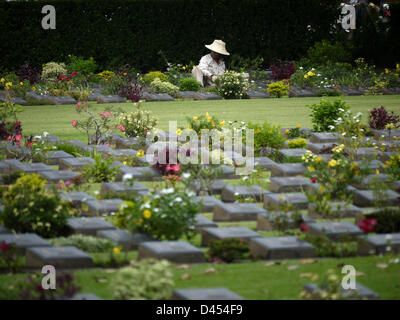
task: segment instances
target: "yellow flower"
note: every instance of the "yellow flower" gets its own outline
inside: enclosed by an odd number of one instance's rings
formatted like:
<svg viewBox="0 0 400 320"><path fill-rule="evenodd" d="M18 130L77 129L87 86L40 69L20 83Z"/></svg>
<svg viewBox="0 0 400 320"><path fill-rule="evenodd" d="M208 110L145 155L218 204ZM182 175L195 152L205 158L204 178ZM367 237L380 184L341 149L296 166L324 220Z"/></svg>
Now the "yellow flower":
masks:
<svg viewBox="0 0 400 320"><path fill-rule="evenodd" d="M138 158L143 158L144 156L144 152L141 148L140 151L139 149L136 155Z"/></svg>
<svg viewBox="0 0 400 320"><path fill-rule="evenodd" d="M331 167L335 167L337 165L337 161L335 159L331 159L328 163L328 166Z"/></svg>
<svg viewBox="0 0 400 320"><path fill-rule="evenodd" d="M305 76L304 74L304 79L307 79L308 77L307 73Z"/></svg>
<svg viewBox="0 0 400 320"><path fill-rule="evenodd" d="M225 121L221 121L219 124L222 128L223 125L224 127Z"/></svg>
<svg viewBox="0 0 400 320"><path fill-rule="evenodd" d="M182 133L181 129L177 129L176 133L178 136Z"/></svg>
<svg viewBox="0 0 400 320"><path fill-rule="evenodd" d="M20 85L23 86L23 82L20 82Z"/></svg>
<svg viewBox="0 0 400 320"><path fill-rule="evenodd" d="M143 223L143 219L141 219L137 221L136 224L136 225L140 227Z"/></svg>
<svg viewBox="0 0 400 320"><path fill-rule="evenodd" d="M211 121L211 125L214 126L215 126L215 122L213 121Z"/></svg>
<svg viewBox="0 0 400 320"><path fill-rule="evenodd" d="M152 215L150 210L147 209L143 211L143 216L146 220L147 219L151 218L151 214Z"/></svg>
<svg viewBox="0 0 400 320"><path fill-rule="evenodd" d="M319 189L320 192L324 192L325 190L325 188L322 184L321 186L320 184Z"/></svg>
<svg viewBox="0 0 400 320"><path fill-rule="evenodd" d="M2 83L4 83L5 82L5 78L1 78L0 81Z"/></svg>
<svg viewBox="0 0 400 320"><path fill-rule="evenodd" d="M385 72L386 74L389 73L389 69L385 68Z"/></svg>
<svg viewBox="0 0 400 320"><path fill-rule="evenodd" d="M318 156L313 160L317 163L321 163L319 162L323 161L322 157Z"/></svg>
<svg viewBox="0 0 400 320"><path fill-rule="evenodd" d="M289 133L290 131L291 130L287 129L286 128L285 133Z"/></svg>
<svg viewBox="0 0 400 320"><path fill-rule="evenodd" d="M122 164L127 165L127 162L125 161L122 162L124 163Z"/></svg>
<svg viewBox="0 0 400 320"><path fill-rule="evenodd" d="M301 128L303 126L299 124L298 126L297 124L297 128Z"/></svg>
<svg viewBox="0 0 400 320"><path fill-rule="evenodd" d="M113 248L113 252L117 255L119 255L122 249L122 247L118 246L120 247L115 247Z"/></svg>
<svg viewBox="0 0 400 320"><path fill-rule="evenodd" d="M186 68L186 66L183 66L182 69L185 70Z"/></svg>
<svg viewBox="0 0 400 320"><path fill-rule="evenodd" d="M359 165L355 162L352 162L350 167L351 167L352 170L356 169L358 166Z"/></svg>
<svg viewBox="0 0 400 320"><path fill-rule="evenodd" d="M306 74L309 76L310 76L310 77L315 75L316 74L310 71Z"/></svg>
<svg viewBox="0 0 400 320"><path fill-rule="evenodd" d="M315 169L313 166L309 166L308 169L311 173L312 172L316 170Z"/></svg>
<svg viewBox="0 0 400 320"><path fill-rule="evenodd" d="M9 83L5 83L7 84L5 85L7 89L11 88L13 84L11 83L13 82L7 82Z"/></svg>
<svg viewBox="0 0 400 320"><path fill-rule="evenodd" d="M380 173L380 172L377 168L376 170L376 175L379 175Z"/></svg>
<svg viewBox="0 0 400 320"><path fill-rule="evenodd" d="M285 200L287 198L283 195L281 195L277 197L279 198L277 199L281 200Z"/></svg>
<svg viewBox="0 0 400 320"><path fill-rule="evenodd" d="M31 91L36 91L36 88L34 87L30 88L33 90Z"/></svg>
<svg viewBox="0 0 400 320"><path fill-rule="evenodd" d="M255 130L254 134L257 134L261 132L261 128L260 130L259 128Z"/></svg>
<svg viewBox="0 0 400 320"><path fill-rule="evenodd" d="M193 118L193 121L197 121L198 119L197 115L196 117L195 115Z"/></svg>

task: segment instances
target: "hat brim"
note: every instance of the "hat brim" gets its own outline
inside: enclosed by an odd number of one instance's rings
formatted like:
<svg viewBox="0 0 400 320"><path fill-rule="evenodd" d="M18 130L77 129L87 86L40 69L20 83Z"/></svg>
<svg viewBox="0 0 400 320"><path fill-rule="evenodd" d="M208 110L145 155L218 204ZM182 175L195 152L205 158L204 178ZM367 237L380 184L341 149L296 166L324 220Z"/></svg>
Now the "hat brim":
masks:
<svg viewBox="0 0 400 320"><path fill-rule="evenodd" d="M220 49L220 48L215 47L211 45L205 45L205 47L212 51L216 52L220 54L229 56L231 54L229 53L225 50L225 51Z"/></svg>

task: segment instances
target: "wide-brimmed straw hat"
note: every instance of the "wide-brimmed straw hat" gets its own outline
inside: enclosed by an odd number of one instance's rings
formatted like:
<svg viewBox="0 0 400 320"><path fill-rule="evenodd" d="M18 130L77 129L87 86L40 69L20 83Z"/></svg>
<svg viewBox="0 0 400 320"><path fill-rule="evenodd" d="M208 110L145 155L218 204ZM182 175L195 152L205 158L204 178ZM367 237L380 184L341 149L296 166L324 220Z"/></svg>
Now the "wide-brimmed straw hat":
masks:
<svg viewBox="0 0 400 320"><path fill-rule="evenodd" d="M226 50L226 43L221 40L214 40L214 42L213 43L209 45L205 45L205 47L212 51L216 52L223 55L230 55Z"/></svg>

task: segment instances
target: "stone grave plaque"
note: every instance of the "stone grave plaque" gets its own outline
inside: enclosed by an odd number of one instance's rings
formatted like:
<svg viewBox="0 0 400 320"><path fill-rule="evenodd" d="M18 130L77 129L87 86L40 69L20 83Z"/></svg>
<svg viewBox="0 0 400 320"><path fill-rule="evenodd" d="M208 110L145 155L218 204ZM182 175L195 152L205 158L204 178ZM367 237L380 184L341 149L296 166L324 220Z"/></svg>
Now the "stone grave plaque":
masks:
<svg viewBox="0 0 400 320"><path fill-rule="evenodd" d="M49 95L47 99L52 103L56 105L74 104L76 104L76 100L69 96L51 96Z"/></svg>
<svg viewBox="0 0 400 320"><path fill-rule="evenodd" d="M301 222L293 219L294 212L269 211L263 214L259 214L257 217L257 230L268 231L277 230L277 229L281 230L294 229L298 228ZM309 221L310 223L310 219L306 216L303 215L302 218L304 222Z"/></svg>
<svg viewBox="0 0 400 320"><path fill-rule="evenodd" d="M255 238L251 239L249 244L250 252L250 256L266 259L280 260L283 259L309 258L317 256L314 246L308 243L293 236L284 236L286 237Z"/></svg>
<svg viewBox="0 0 400 320"><path fill-rule="evenodd" d="M89 150L88 145L79 140L66 140L68 141L64 141L64 143L71 145L78 148L79 149L83 151L87 151Z"/></svg>
<svg viewBox="0 0 400 320"><path fill-rule="evenodd" d="M228 184L223 180L221 179L216 179L208 186L209 190L210 193L214 195L221 194L223 187ZM200 191L200 184L197 182L195 182L192 186L195 191Z"/></svg>
<svg viewBox="0 0 400 320"><path fill-rule="evenodd" d="M395 233L393 234L383 234L363 235L359 237L360 240L358 246L358 254L363 255L384 255L389 252L399 253L400 249L400 233Z"/></svg>
<svg viewBox="0 0 400 320"><path fill-rule="evenodd" d="M201 289L184 289L174 290L172 298L174 300L243 300L245 299L233 292L228 289L224 288L205 288Z"/></svg>
<svg viewBox="0 0 400 320"><path fill-rule="evenodd" d="M389 88L385 88L383 94L394 95L400 95L400 87L393 87Z"/></svg>
<svg viewBox="0 0 400 320"><path fill-rule="evenodd" d="M325 235L333 241L337 241L349 239L354 239L358 236L362 234L362 230L357 226L349 222L320 222L316 223L312 223L308 224L308 228L307 232L313 235Z"/></svg>
<svg viewBox="0 0 400 320"><path fill-rule="evenodd" d="M272 166L277 163L276 162L267 157L255 157L254 160L254 164L255 166L259 165L263 168L267 170L271 170Z"/></svg>
<svg viewBox="0 0 400 320"><path fill-rule="evenodd" d="M213 221L225 221L223 222L232 221L257 221L257 215L261 213L265 213L266 211L257 205L253 203L222 203L220 204L216 204L214 207Z"/></svg>
<svg viewBox="0 0 400 320"><path fill-rule="evenodd" d="M23 106L27 106L28 104L28 102L21 98L17 97L12 97L11 99L14 104ZM0 102L6 102L6 99L5 98L0 96Z"/></svg>
<svg viewBox="0 0 400 320"><path fill-rule="evenodd" d="M223 164L222 164L219 166L223 169L220 177L223 179L237 179L238 177L235 172L235 169L230 166Z"/></svg>
<svg viewBox="0 0 400 320"><path fill-rule="evenodd" d="M271 169L271 176L274 177L293 177L301 175L303 175L306 169L306 168L303 163L278 163L274 165L273 165Z"/></svg>
<svg viewBox="0 0 400 320"><path fill-rule="evenodd" d="M30 148L18 146L16 145L6 145L5 150L6 155L7 159L24 158L32 156L32 151Z"/></svg>
<svg viewBox="0 0 400 320"><path fill-rule="evenodd" d="M39 162L40 163L24 163L22 168L21 166L21 170L22 171L27 174L34 173L39 173L45 171L52 171L53 169L47 165ZM11 171L13 171L13 167L11 165ZM19 171L20 171L20 170L16 170Z"/></svg>
<svg viewBox="0 0 400 320"><path fill-rule="evenodd" d="M347 204L344 202L329 202L329 206L330 205L332 209L331 210L332 214L336 217L345 218L354 218L358 216L358 215L362 215L362 210L356 206L355 206L351 204ZM316 209L316 205L313 203L309 203L308 206L308 216L314 219L322 219L323 217Z"/></svg>
<svg viewBox="0 0 400 320"><path fill-rule="evenodd" d="M357 160L368 159L373 159L377 156L375 148L358 148L356 151L356 155L355 155ZM345 147L345 152L347 151Z"/></svg>
<svg viewBox="0 0 400 320"><path fill-rule="evenodd" d="M157 93L159 94L153 93L145 93L144 92L143 97L147 102L158 101L160 102L165 101L174 101L174 98L168 94L164 93Z"/></svg>
<svg viewBox="0 0 400 320"><path fill-rule="evenodd" d="M270 97L267 93L260 91L251 89L247 91L247 94L250 99L263 99L270 98Z"/></svg>
<svg viewBox="0 0 400 320"><path fill-rule="evenodd" d="M390 132L389 134L389 130L371 130L375 132L374 138L377 140L381 139L386 140L393 140L395 136L396 137L400 137L400 129L393 129L395 130L390 130Z"/></svg>
<svg viewBox="0 0 400 320"><path fill-rule="evenodd" d="M358 96L363 95L363 92L355 88L345 87L340 87L338 90L346 96Z"/></svg>
<svg viewBox="0 0 400 320"><path fill-rule="evenodd" d="M113 149L112 151L104 154L104 156L109 157L117 158L131 156L136 156L137 152L136 150L130 149Z"/></svg>
<svg viewBox="0 0 400 320"><path fill-rule="evenodd" d="M99 153L109 153L113 151L114 150L110 147L106 145L89 145L88 147L95 150Z"/></svg>
<svg viewBox="0 0 400 320"><path fill-rule="evenodd" d="M8 174L10 171L10 164L6 162L10 160L2 160L4 161L0 161L0 174ZM17 161L19 160L14 160Z"/></svg>
<svg viewBox="0 0 400 320"><path fill-rule="evenodd" d="M135 180L131 186L128 182L104 182L102 183L100 192L102 195L109 194L127 194L141 191L148 192L149 192L149 189L144 186L136 181Z"/></svg>
<svg viewBox="0 0 400 320"><path fill-rule="evenodd" d="M36 93L32 91L26 93L26 99L29 105L32 101L37 102L39 102L47 104L52 104L49 100L47 95L39 95Z"/></svg>
<svg viewBox="0 0 400 320"><path fill-rule="evenodd" d="M0 235L5 234L9 234L12 232L3 226L1 225L0 225Z"/></svg>
<svg viewBox="0 0 400 320"><path fill-rule="evenodd" d="M307 197L304 193L298 192L292 193L272 193L264 194L264 198L263 207L266 209L273 209L278 210L286 203L291 205L293 209L307 209L308 205L308 201Z"/></svg>
<svg viewBox="0 0 400 320"><path fill-rule="evenodd" d="M196 196L192 198L192 201L200 204L201 213L202 212L213 212L214 207L216 204L220 204L221 202L220 200L212 196Z"/></svg>
<svg viewBox="0 0 400 320"><path fill-rule="evenodd" d="M223 98L217 94L213 92L196 92L193 97L194 97L195 100L220 100Z"/></svg>
<svg viewBox="0 0 400 320"><path fill-rule="evenodd" d="M44 162L48 164L49 165L58 165L60 160L63 159L69 158L73 158L74 157L70 154L66 152L61 150L56 150L58 151L50 151L45 154L44 158Z"/></svg>
<svg viewBox="0 0 400 320"><path fill-rule="evenodd" d="M65 170L57 171L53 170L51 171L46 171L40 172L40 175L45 179L51 182L55 182L56 183L59 181L68 181L78 176L79 174L70 170Z"/></svg>
<svg viewBox="0 0 400 320"><path fill-rule="evenodd" d="M196 231L199 232L204 228L218 227L218 224L208 219L202 215L201 214L197 214L195 217L195 224L194 226Z"/></svg>
<svg viewBox="0 0 400 320"><path fill-rule="evenodd" d="M315 154L322 154L330 152L334 147L339 145L339 143L329 142L327 143L309 143L308 146L307 146L310 151Z"/></svg>
<svg viewBox="0 0 400 320"><path fill-rule="evenodd" d="M261 202L263 197L263 191L264 191L261 187L256 185L250 186L233 186L228 184L222 189L221 196L222 201L227 202L234 202L237 200L236 197L239 197L243 199L247 198L251 198L255 200L257 202Z"/></svg>
<svg viewBox="0 0 400 320"><path fill-rule="evenodd" d="M182 99L194 99L194 97L195 91L181 91L180 90L179 95Z"/></svg>
<svg viewBox="0 0 400 320"><path fill-rule="evenodd" d="M280 149L279 152L281 156L289 158L301 158L303 154L307 153L307 149L301 148L292 148L290 149Z"/></svg>
<svg viewBox="0 0 400 320"><path fill-rule="evenodd" d="M27 248L34 247L51 247L50 243L49 243L41 237L36 234L32 233L27 233L19 234L12 233L8 234L0 234L0 243L5 242L9 244L13 243L23 254L25 253Z"/></svg>
<svg viewBox="0 0 400 320"><path fill-rule="evenodd" d="M310 142L315 143L338 143L339 136L337 133L325 132L313 132L310 136L309 138Z"/></svg>
<svg viewBox="0 0 400 320"><path fill-rule="evenodd" d="M201 263L205 262L204 254L202 250L184 241L156 241L152 242L143 242L139 244L138 253L138 258L139 260L148 258L165 259L175 263Z"/></svg>
<svg viewBox="0 0 400 320"><path fill-rule="evenodd" d="M119 211L119 205L123 203L123 200L119 199L108 199L104 200L91 200L87 201L88 211L83 213L89 215L99 215L104 214L115 213Z"/></svg>
<svg viewBox="0 0 400 320"><path fill-rule="evenodd" d="M95 200L95 198L84 192L68 192L66 193L61 193L61 199L65 201L69 201L74 207L81 209L82 203L87 201L94 200Z"/></svg>
<svg viewBox="0 0 400 320"><path fill-rule="evenodd" d="M148 167L123 167L119 169L119 178L122 179L125 174L128 174L132 176L132 178L141 181L151 181L159 179L161 177L160 173L156 170L152 168Z"/></svg>
<svg viewBox="0 0 400 320"><path fill-rule="evenodd" d="M102 94L97 96L97 103L101 104L104 103L122 103L126 102L126 99L117 95L102 95Z"/></svg>
<svg viewBox="0 0 400 320"><path fill-rule="evenodd" d="M97 231L97 236L100 237L112 240L118 245L122 246L125 250L135 250L138 248L138 244L135 240L134 234L133 234L128 230L114 229L116 230L101 230ZM151 241L151 237L148 236L146 240L147 241Z"/></svg>
<svg viewBox="0 0 400 320"><path fill-rule="evenodd" d="M59 160L59 169L62 170L66 170L71 169L77 171L81 171L83 170L85 166L90 166L94 164L94 160L92 158L88 157L81 157L77 158L64 158Z"/></svg>
<svg viewBox="0 0 400 320"><path fill-rule="evenodd" d="M202 236L202 246L208 246L211 240L220 240L224 239L235 238L242 239L248 242L250 238L261 237L261 235L254 231L248 228L244 227L219 227L217 228L204 228L201 230Z"/></svg>
<svg viewBox="0 0 400 320"><path fill-rule="evenodd" d="M92 259L88 254L77 248L73 246L64 246L60 247L39 247L27 248L26 257L26 265L29 267L40 268L46 265L51 265L57 268L86 268L94 266Z"/></svg>
<svg viewBox="0 0 400 320"><path fill-rule="evenodd" d="M67 224L68 227L73 234L81 234L85 235L96 236L96 233L100 230L114 230L117 228L101 218L95 217L81 217L77 218L73 217L68 219Z"/></svg>
<svg viewBox="0 0 400 320"><path fill-rule="evenodd" d="M363 168L361 169L367 168L375 172L376 169L380 169L382 168L384 164L380 161L375 159L372 160L368 160L367 162L360 160L354 161L360 166L358 167Z"/></svg>
<svg viewBox="0 0 400 320"><path fill-rule="evenodd" d="M71 299L68 300L104 300L91 293L87 293L85 294L78 294L74 295Z"/></svg>
<svg viewBox="0 0 400 320"><path fill-rule="evenodd" d="M355 205L362 207L373 207L375 204L375 199L374 192L371 190L357 190L357 188L354 192L353 197L353 201ZM381 203L381 205L386 206L399 206L400 204L400 194L392 190L382 190L382 192L385 198Z"/></svg>
<svg viewBox="0 0 400 320"><path fill-rule="evenodd" d="M308 89L302 89L292 88L288 90L288 94L290 98L295 97L315 97L317 96L312 90Z"/></svg>
<svg viewBox="0 0 400 320"><path fill-rule="evenodd" d="M380 299L379 295L366 287L362 285L357 281L356 284L356 289L347 289L349 290L341 289L340 297L341 296L346 299L353 300L362 300L360 299L376 300ZM320 292L320 290L317 284L311 283L313 284L307 284L303 286L304 290L310 293L316 292L316 293Z"/></svg>
<svg viewBox="0 0 400 320"><path fill-rule="evenodd" d="M271 178L270 179L270 191L278 193L293 192L301 192L306 189L306 187L310 184L310 180L304 177L273 177Z"/></svg>
<svg viewBox="0 0 400 320"><path fill-rule="evenodd" d="M355 188L363 190L366 190L371 187L371 185L374 181L378 181L382 183L390 183L391 177L385 174L372 174L365 177L360 181L352 184Z"/></svg>

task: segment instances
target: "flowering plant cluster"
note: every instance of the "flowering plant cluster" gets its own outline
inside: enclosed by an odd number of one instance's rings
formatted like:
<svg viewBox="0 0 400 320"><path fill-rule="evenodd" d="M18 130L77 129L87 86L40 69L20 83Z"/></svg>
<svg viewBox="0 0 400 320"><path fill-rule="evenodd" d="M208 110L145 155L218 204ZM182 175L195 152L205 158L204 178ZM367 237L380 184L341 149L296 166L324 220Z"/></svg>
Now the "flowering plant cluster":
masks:
<svg viewBox="0 0 400 320"><path fill-rule="evenodd" d="M398 154L390 157L390 160L386 161L385 166L384 164L385 172L391 176L393 180L400 180L400 154Z"/></svg>
<svg viewBox="0 0 400 320"><path fill-rule="evenodd" d="M400 126L400 116L397 115L392 111L389 113L384 106L379 107L381 108L375 108L370 111L369 116L369 126L374 129L381 130L385 129L385 126L389 124L393 124L394 128L399 128Z"/></svg>
<svg viewBox="0 0 400 320"><path fill-rule="evenodd" d="M178 153L182 151L177 147L174 147L177 149L171 149L170 151L170 146L166 146L164 149L160 150L159 151L157 155L155 155L154 160L155 163L153 167L163 175L169 175L171 174L176 175L180 175L181 171L181 164L180 166L179 161L178 156L176 160L177 161L172 161L172 159L170 159L170 154L173 153L179 154ZM187 155L190 155L190 150L187 150Z"/></svg>
<svg viewBox="0 0 400 320"><path fill-rule="evenodd" d="M225 124L225 121L221 121L216 118L215 116L210 116L207 111L205 115L204 115L189 117L186 118L188 123L188 129L193 130L197 133L200 139L201 137L201 130L204 129L211 130L215 129L219 131L221 131Z"/></svg>
<svg viewBox="0 0 400 320"><path fill-rule="evenodd" d="M290 148L305 148L307 146L307 142L306 139L302 138L294 138L296 139L289 140L287 141L289 149Z"/></svg>
<svg viewBox="0 0 400 320"><path fill-rule="evenodd" d="M150 197L137 198L133 201L125 201L120 206L120 210L115 216L115 221L118 226L134 231L144 232L154 237L159 240L176 240L184 236L191 237L194 233L194 228L195 216L199 211L199 205L191 201L192 193L183 192L177 191L173 188L169 188L158 191L153 191Z"/></svg>
<svg viewBox="0 0 400 320"><path fill-rule="evenodd" d="M372 218L370 219L364 219L359 222L358 225L361 230L363 230L364 233L368 233L373 232L377 224L377 220Z"/></svg>
<svg viewBox="0 0 400 320"><path fill-rule="evenodd" d="M247 91L249 88L249 84L248 80L244 77L242 73L240 73L233 71L226 71L225 73L219 76L215 79L215 83L218 91L220 95L227 99L241 99L247 97Z"/></svg>
<svg viewBox="0 0 400 320"><path fill-rule="evenodd" d="M6 227L16 232L25 233L35 233L44 237L51 237L58 236L64 232L69 213L68 204L60 199L59 194L54 190L46 188L47 181L43 179L37 174L28 174L20 177L15 184L11 185L3 195L4 210L0 215L0 222Z"/></svg>
<svg viewBox="0 0 400 320"><path fill-rule="evenodd" d="M279 98L287 94L289 87L288 83L287 85L287 80L281 80L283 81L279 81L268 84L267 89L268 92L271 96Z"/></svg>
<svg viewBox="0 0 400 320"><path fill-rule="evenodd" d="M308 106L311 110L311 115L313 126L313 131L320 132L333 131L334 129L335 120L342 117L346 111L351 108L345 104L346 103L339 98L337 100L331 101L325 99L321 99L319 104L313 104Z"/></svg>
<svg viewBox="0 0 400 320"><path fill-rule="evenodd" d="M284 135L283 135L279 126L271 124L267 122L262 123L264 124L254 124L250 123L247 125L248 129L254 129L254 150L256 155L259 155L263 148L279 149L283 146L286 139Z"/></svg>
<svg viewBox="0 0 400 320"><path fill-rule="evenodd" d="M19 249L17 248L15 244L9 244L4 241L0 243L0 270L2 270L8 272L13 272L13 273L17 272L19 268L21 268L24 264L23 257L20 253Z"/></svg>
<svg viewBox="0 0 400 320"><path fill-rule="evenodd" d="M56 82L59 77L66 74L67 72L66 65L63 63L50 62L43 65L43 71L42 69L41 79L45 82Z"/></svg>
<svg viewBox="0 0 400 320"><path fill-rule="evenodd" d="M142 111L140 108L140 104L135 104L137 110L133 112L120 114L117 121L118 123L118 129L124 133L128 137L137 137L146 138L147 134L157 125L158 119L152 116L152 112L148 111Z"/></svg>
<svg viewBox="0 0 400 320"><path fill-rule="evenodd" d="M173 97L178 98L179 96L179 88L173 84L167 81L163 81L158 78L157 78L152 81L150 85L153 93L164 93L168 94Z"/></svg>

